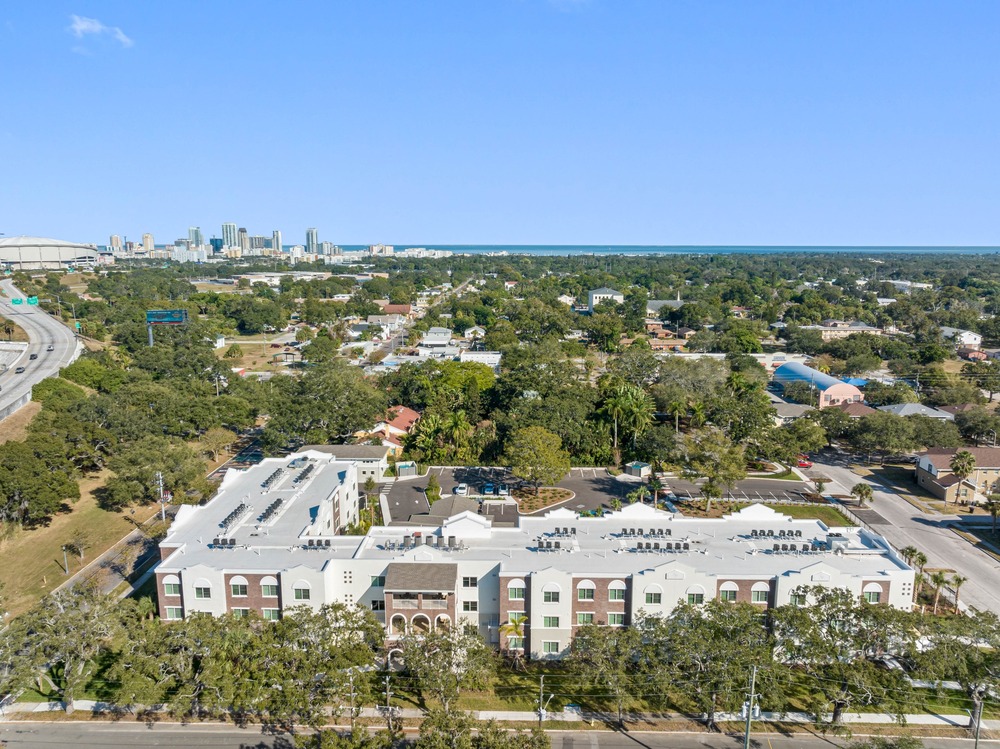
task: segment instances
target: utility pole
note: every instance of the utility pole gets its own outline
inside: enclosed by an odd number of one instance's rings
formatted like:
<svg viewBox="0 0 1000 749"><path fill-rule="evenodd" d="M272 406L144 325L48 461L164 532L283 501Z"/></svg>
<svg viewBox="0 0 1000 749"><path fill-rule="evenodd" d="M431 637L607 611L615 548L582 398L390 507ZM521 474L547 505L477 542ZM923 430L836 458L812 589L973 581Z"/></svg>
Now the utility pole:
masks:
<svg viewBox="0 0 1000 749"><path fill-rule="evenodd" d="M161 507L161 521L165 521L164 489L162 472L157 471L155 475L157 480L158 494L159 500Z"/></svg>
<svg viewBox="0 0 1000 749"><path fill-rule="evenodd" d="M67 549L66 545L62 545L62 549L64 556L64 563L65 573L68 577L69 573L68 562Z"/></svg>
<svg viewBox="0 0 1000 749"><path fill-rule="evenodd" d="M349 672L350 700L350 711L351 731L353 736L355 729L355 719L356 715L355 706L355 699L356 695L354 687L354 676L353 672Z"/></svg>
<svg viewBox="0 0 1000 749"><path fill-rule="evenodd" d="M386 708L387 730L391 736L393 734L392 711L390 701L393 693L390 690L390 675L385 675L385 702Z"/></svg>
<svg viewBox="0 0 1000 749"><path fill-rule="evenodd" d="M539 708L538 719L538 724L539 730L542 730L542 726L545 716L544 684L544 675L540 675L539 695L538 704Z"/></svg>
<svg viewBox="0 0 1000 749"><path fill-rule="evenodd" d="M745 749L749 749L750 745L751 722L753 717L755 700L757 696L755 692L755 683L757 672L757 667L755 664L752 670L749 695L748 700L745 704L746 715L745 732L743 747Z"/></svg>

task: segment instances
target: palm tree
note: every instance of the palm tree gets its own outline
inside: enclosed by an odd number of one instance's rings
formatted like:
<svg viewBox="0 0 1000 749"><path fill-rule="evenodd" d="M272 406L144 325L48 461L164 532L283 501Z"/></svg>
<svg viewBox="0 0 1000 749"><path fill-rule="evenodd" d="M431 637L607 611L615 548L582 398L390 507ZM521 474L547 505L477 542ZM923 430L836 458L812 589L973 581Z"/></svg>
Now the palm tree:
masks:
<svg viewBox="0 0 1000 749"><path fill-rule="evenodd" d="M992 521L992 531L993 535L997 535L997 521L1000 516L1000 494L990 494L984 506L985 510L990 514Z"/></svg>
<svg viewBox="0 0 1000 749"><path fill-rule="evenodd" d="M976 461L974 455L967 450L961 450L954 455L951 460L949 466L952 472L964 482L976 470ZM956 502L958 496L956 493Z"/></svg>
<svg viewBox="0 0 1000 749"><path fill-rule="evenodd" d="M928 561L926 555L920 551L916 551L913 555L911 565L917 567L919 574L917 579L918 581L914 593L914 601L918 595L924 582L924 568Z"/></svg>
<svg viewBox="0 0 1000 749"><path fill-rule="evenodd" d="M697 428L703 426L707 420L707 410L705 404L699 401L694 403L691 407L691 417L690 421L692 426Z"/></svg>
<svg viewBox="0 0 1000 749"><path fill-rule="evenodd" d="M872 501L873 496L873 491L870 485L864 482L858 482L851 490L851 495L858 500L858 506L861 507L864 503Z"/></svg>
<svg viewBox="0 0 1000 749"><path fill-rule="evenodd" d="M7 340L10 341L15 330L14 326L12 322L8 320L4 320L3 325L3 331L7 337Z"/></svg>
<svg viewBox="0 0 1000 749"><path fill-rule="evenodd" d="M934 589L934 593L933 614L936 615L938 611L941 589L948 584L949 579L945 572L938 570L931 575L930 582Z"/></svg>
<svg viewBox="0 0 1000 749"><path fill-rule="evenodd" d="M667 404L666 410L669 415L673 416L675 424L675 433L679 432L679 419L687 414L688 410L688 406L686 402L681 400L673 400Z"/></svg>
<svg viewBox="0 0 1000 749"><path fill-rule="evenodd" d="M959 599L959 592L963 584L968 581L968 578L958 574L956 574L951 577L950 583L954 590L954 599L955 613L960 616Z"/></svg>
<svg viewBox="0 0 1000 749"><path fill-rule="evenodd" d="M444 420L442 426L442 437L450 447L450 451L455 458L463 458L474 430L467 420L465 410L452 411Z"/></svg>
<svg viewBox="0 0 1000 749"><path fill-rule="evenodd" d="M617 497L613 497L610 501L610 505L613 511L617 512L621 510L623 504L621 498Z"/></svg>
<svg viewBox="0 0 1000 749"><path fill-rule="evenodd" d="M663 484L656 476L652 476L647 484L652 493L654 507L658 499L658 492L664 488Z"/></svg>
<svg viewBox="0 0 1000 749"><path fill-rule="evenodd" d="M521 614L511 618L499 628L500 635L509 638L520 638L523 646L524 627L528 620L527 616ZM524 648L511 648L507 647L505 651L510 659L511 668L517 670L524 670L524 664L523 660L524 652Z"/></svg>
<svg viewBox="0 0 1000 749"><path fill-rule="evenodd" d="M918 551L914 546L910 545L900 549L900 554L907 563L912 565L913 560Z"/></svg>

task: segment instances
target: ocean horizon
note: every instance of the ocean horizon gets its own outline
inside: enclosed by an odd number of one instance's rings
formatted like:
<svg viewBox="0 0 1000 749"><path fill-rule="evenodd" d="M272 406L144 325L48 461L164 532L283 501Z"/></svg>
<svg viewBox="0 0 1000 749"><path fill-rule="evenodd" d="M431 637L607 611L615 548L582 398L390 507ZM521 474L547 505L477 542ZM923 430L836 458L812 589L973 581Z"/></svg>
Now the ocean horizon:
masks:
<svg viewBox="0 0 1000 749"><path fill-rule="evenodd" d="M837 254L947 254L972 255L995 254L1000 252L1000 246L787 246L763 245L759 246L691 245L522 245L508 244L486 245L463 245L423 243L395 244L396 249L422 248L451 251L458 254L531 255L557 256L588 255L689 255L712 254L808 254L812 253ZM341 245L344 251L365 250L369 245Z"/></svg>

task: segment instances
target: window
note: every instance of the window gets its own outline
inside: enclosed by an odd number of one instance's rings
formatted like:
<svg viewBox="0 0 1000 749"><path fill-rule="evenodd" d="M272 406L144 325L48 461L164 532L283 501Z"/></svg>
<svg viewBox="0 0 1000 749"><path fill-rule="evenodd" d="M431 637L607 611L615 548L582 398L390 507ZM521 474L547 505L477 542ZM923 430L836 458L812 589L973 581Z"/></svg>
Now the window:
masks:
<svg viewBox="0 0 1000 749"><path fill-rule="evenodd" d="M625 599L626 590L623 588L610 588L609 591L609 601L624 601Z"/></svg>
<svg viewBox="0 0 1000 749"><path fill-rule="evenodd" d="M509 611L508 614L508 622L512 624L517 624L519 620L524 617L524 611Z"/></svg>
<svg viewBox="0 0 1000 749"><path fill-rule="evenodd" d="M234 618L246 618L249 614L249 608L232 608L231 612Z"/></svg>
<svg viewBox="0 0 1000 749"><path fill-rule="evenodd" d="M803 593L792 593L790 596L790 604L794 606L806 606L806 595Z"/></svg>
<svg viewBox="0 0 1000 749"><path fill-rule="evenodd" d="M385 604L384 600L376 600L371 602L371 611L385 611Z"/></svg>
<svg viewBox="0 0 1000 749"><path fill-rule="evenodd" d="M704 593L689 593L687 597L687 602L690 604L695 605L704 604Z"/></svg>
<svg viewBox="0 0 1000 749"><path fill-rule="evenodd" d="M543 619L543 627L548 628L559 628L559 617L555 616L544 616Z"/></svg>
<svg viewBox="0 0 1000 749"><path fill-rule="evenodd" d="M372 587L385 587L385 576L371 576L371 583L370 583Z"/></svg>
<svg viewBox="0 0 1000 749"><path fill-rule="evenodd" d="M177 596L181 595L181 587L180 583L164 583L164 594L168 596Z"/></svg>
<svg viewBox="0 0 1000 749"><path fill-rule="evenodd" d="M463 588L478 588L478 579L475 577L463 577L463 583L462 581Z"/></svg>
<svg viewBox="0 0 1000 749"><path fill-rule="evenodd" d="M867 602L872 604L876 604L880 602L881 591L867 591L864 593L864 597Z"/></svg>
<svg viewBox="0 0 1000 749"><path fill-rule="evenodd" d="M295 587L293 593L294 591L294 599L298 601L305 601L310 600L311 596L311 591L309 588L299 587Z"/></svg>
<svg viewBox="0 0 1000 749"><path fill-rule="evenodd" d="M608 625L613 626L624 626L625 622L625 613L608 613Z"/></svg>
<svg viewBox="0 0 1000 749"><path fill-rule="evenodd" d="M594 613L577 613L577 625L588 625L594 623Z"/></svg>
<svg viewBox="0 0 1000 749"><path fill-rule="evenodd" d="M515 636L516 637L509 637L508 640L507 647L510 649L517 649L519 650L524 648L524 638Z"/></svg>
<svg viewBox="0 0 1000 749"><path fill-rule="evenodd" d="M248 597L248 586L245 584L231 584L231 595L234 597Z"/></svg>
<svg viewBox="0 0 1000 749"><path fill-rule="evenodd" d="M560 591L543 591L543 601L546 603L558 603L560 600Z"/></svg>
<svg viewBox="0 0 1000 749"><path fill-rule="evenodd" d="M595 600L595 588L578 588L578 601L591 601Z"/></svg>
<svg viewBox="0 0 1000 749"><path fill-rule="evenodd" d="M645 593L645 603L648 605L659 605L661 602L662 594L658 592L653 593Z"/></svg>
<svg viewBox="0 0 1000 749"><path fill-rule="evenodd" d="M463 612L478 612L478 601L463 601Z"/></svg>
<svg viewBox="0 0 1000 749"><path fill-rule="evenodd" d="M267 609L262 609L262 619L269 621L276 621L280 619L280 613L279 609Z"/></svg>
<svg viewBox="0 0 1000 749"><path fill-rule="evenodd" d="M195 599L211 599L211 587L195 587Z"/></svg>
<svg viewBox="0 0 1000 749"><path fill-rule="evenodd" d="M262 584L262 597L278 597L278 584Z"/></svg>
<svg viewBox="0 0 1000 749"><path fill-rule="evenodd" d="M178 620L183 619L183 611L182 607L175 607L169 606L165 608L165 618L168 620Z"/></svg>
<svg viewBox="0 0 1000 749"><path fill-rule="evenodd" d="M509 600L525 600L525 587L514 587L508 589Z"/></svg>
<svg viewBox="0 0 1000 749"><path fill-rule="evenodd" d="M542 646L543 653L548 654L558 654L560 651L559 641L543 641Z"/></svg>
<svg viewBox="0 0 1000 749"><path fill-rule="evenodd" d="M767 603L769 599L769 590L753 590L751 596L752 594L752 599L751 599L753 603Z"/></svg>
<svg viewBox="0 0 1000 749"><path fill-rule="evenodd" d="M720 600L724 602L735 602L737 599L737 591L733 590L721 590L720 593Z"/></svg>

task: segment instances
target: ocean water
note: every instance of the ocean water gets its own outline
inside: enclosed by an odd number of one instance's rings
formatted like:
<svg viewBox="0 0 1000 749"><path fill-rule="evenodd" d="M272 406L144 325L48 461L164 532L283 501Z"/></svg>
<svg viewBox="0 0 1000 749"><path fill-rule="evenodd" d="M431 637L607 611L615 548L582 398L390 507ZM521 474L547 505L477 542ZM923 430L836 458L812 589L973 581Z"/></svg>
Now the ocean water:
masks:
<svg viewBox="0 0 1000 749"><path fill-rule="evenodd" d="M397 249L421 247L429 249L448 250L458 253L560 256L579 255L637 255L706 254L797 254L806 253L879 254L947 254L968 255L995 254L1000 252L1000 247L992 246L656 246L608 245L441 245L430 243L396 244ZM362 250L368 247L359 245L342 245L344 250Z"/></svg>

